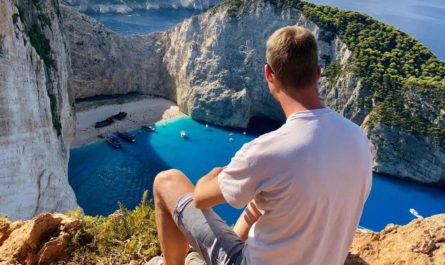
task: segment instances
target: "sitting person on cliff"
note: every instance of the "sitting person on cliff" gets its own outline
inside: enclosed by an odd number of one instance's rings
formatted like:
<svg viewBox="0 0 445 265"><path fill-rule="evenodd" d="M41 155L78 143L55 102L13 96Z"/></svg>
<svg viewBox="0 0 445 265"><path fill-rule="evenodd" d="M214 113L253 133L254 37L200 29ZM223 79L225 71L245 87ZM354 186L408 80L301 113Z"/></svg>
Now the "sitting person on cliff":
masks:
<svg viewBox="0 0 445 265"><path fill-rule="evenodd" d="M226 167L213 169L194 186L184 174L176 170L163 171L155 177L154 196L158 233L166 265L183 264L190 244L201 254L207 264L279 265L314 264L342 265L346 258L366 200L371 187L371 156L368 139L359 127L323 105L317 93L317 84L321 72L318 62L318 48L314 36L302 27L293 26L280 29L268 39L265 72L270 92L280 104L287 118L283 126L244 145L235 155ZM247 206L232 230L211 208L225 202L236 208Z"/></svg>

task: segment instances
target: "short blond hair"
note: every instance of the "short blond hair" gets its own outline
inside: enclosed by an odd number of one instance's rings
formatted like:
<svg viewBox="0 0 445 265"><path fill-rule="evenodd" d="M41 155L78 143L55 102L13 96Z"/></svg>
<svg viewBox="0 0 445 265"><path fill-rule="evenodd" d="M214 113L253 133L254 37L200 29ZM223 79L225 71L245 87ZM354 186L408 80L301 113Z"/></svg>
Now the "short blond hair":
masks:
<svg viewBox="0 0 445 265"><path fill-rule="evenodd" d="M313 34L304 28L299 26L288 26L278 30L271 35L267 42L266 60L278 80L284 85L286 89L297 90L316 84L318 80L318 49L316 40Z"/></svg>

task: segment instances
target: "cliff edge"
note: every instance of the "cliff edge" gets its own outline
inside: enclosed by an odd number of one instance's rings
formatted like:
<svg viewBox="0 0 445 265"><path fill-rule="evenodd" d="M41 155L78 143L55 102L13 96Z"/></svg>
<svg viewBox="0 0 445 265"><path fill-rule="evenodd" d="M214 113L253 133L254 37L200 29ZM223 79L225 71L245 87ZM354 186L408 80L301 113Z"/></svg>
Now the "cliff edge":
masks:
<svg viewBox="0 0 445 265"><path fill-rule="evenodd" d="M138 241L133 241L142 228L154 231L154 219L146 215L142 215L139 207L139 213L118 212L106 218L90 217L69 217L64 215L43 213L31 220L11 222L5 218L0 218L0 264L96 264L102 261L136 265L140 264L149 265L160 264L158 241L153 238L150 244L141 243L154 233L148 232L142 235ZM347 259L344 265L351 265L410 264L445 264L445 215L441 214L424 219L417 219L405 226L388 225L382 232L357 231ZM190 254L187 260L187 265L205 265L198 254ZM102 224L102 228L97 228L97 224ZM125 226L121 225L125 222L130 222ZM96 223L96 227L91 226Z"/></svg>

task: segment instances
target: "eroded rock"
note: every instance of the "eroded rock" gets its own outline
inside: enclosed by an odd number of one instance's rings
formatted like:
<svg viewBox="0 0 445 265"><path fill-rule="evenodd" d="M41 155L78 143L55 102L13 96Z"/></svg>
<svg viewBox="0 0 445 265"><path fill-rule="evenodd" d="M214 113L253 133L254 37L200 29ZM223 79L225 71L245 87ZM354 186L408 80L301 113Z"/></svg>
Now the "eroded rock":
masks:
<svg viewBox="0 0 445 265"><path fill-rule="evenodd" d="M417 219L405 226L401 226L389 225L379 233L364 231L357 231L350 252L349 256L345 264L349 265L368 264L435 264L440 265L445 264L445 214L440 214L424 219Z"/></svg>
<svg viewBox="0 0 445 265"><path fill-rule="evenodd" d="M66 256L68 252L68 246L72 236L80 224L79 220L73 219L61 214L55 214L43 213L31 220L11 222L4 220L2 227L7 227L7 233L0 233L0 235L3 239L3 242L0 241L0 264L43 264L49 264Z"/></svg>

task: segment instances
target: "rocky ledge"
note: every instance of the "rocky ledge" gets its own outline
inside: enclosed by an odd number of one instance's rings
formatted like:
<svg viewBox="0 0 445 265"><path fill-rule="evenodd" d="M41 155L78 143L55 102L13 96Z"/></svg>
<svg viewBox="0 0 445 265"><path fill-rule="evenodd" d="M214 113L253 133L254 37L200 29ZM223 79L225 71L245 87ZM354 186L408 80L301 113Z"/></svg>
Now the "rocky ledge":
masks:
<svg viewBox="0 0 445 265"><path fill-rule="evenodd" d="M68 252L68 247L73 235L79 227L80 221L61 214L55 214L43 213L31 220L11 222L6 217L0 217L0 264L50 264L64 257Z"/></svg>
<svg viewBox="0 0 445 265"><path fill-rule="evenodd" d="M389 225L380 232L374 232L358 230L346 261L345 265L386 264L445 264L445 213L424 219L417 219L405 226ZM4 217L0 217L0 264L75 264L69 259L70 252L74 251L72 241L81 242L76 234L82 227L83 220L59 214L53 214L43 213L31 220L11 222ZM146 256L138 259L133 259L129 264L135 265L139 264L154 265L162 264L162 258ZM186 265L205 265L197 253L192 253L188 255ZM107 218L116 218L112 216Z"/></svg>

